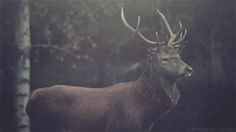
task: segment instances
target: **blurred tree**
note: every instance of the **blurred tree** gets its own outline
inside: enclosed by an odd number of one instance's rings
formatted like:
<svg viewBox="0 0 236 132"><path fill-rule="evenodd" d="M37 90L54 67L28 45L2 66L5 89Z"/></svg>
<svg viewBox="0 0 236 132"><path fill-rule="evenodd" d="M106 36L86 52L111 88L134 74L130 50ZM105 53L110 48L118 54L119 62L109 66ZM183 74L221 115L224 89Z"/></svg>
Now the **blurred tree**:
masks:
<svg viewBox="0 0 236 132"><path fill-rule="evenodd" d="M17 59L16 83L15 96L15 106L16 124L16 128L18 132L29 132L29 119L25 111L25 107L30 93L30 83L29 85L30 79L30 58L29 60L30 51L29 53L31 43L30 40L30 19L29 0L20 0L18 4L17 13L16 25L16 29L15 42L17 46L19 55Z"/></svg>

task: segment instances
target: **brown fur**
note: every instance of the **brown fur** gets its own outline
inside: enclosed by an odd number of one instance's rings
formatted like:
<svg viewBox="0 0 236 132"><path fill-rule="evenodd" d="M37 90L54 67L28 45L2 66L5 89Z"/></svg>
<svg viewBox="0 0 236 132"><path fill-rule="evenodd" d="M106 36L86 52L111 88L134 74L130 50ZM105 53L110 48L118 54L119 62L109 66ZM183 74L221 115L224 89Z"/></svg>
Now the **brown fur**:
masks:
<svg viewBox="0 0 236 132"><path fill-rule="evenodd" d="M107 130L140 130L149 127L144 123L152 123L145 120L147 120L161 109L156 109L152 102L143 100L132 91L135 91L134 86L134 82L129 83L122 83L118 84L105 88L87 88L59 85L48 88L38 89L33 92L28 103L27 108L27 112L31 118L33 127L33 129L47 131L58 130Z"/></svg>
<svg viewBox="0 0 236 132"><path fill-rule="evenodd" d="M94 130L105 131L131 131L129 130L135 131L146 130L160 117L173 106L177 105L180 95L175 83L176 78L180 77L184 74L189 74L189 72L184 70L181 72L175 72L187 66L179 57L177 53L172 51L171 53L175 53L175 58L168 63L163 63L161 60L161 56L169 55L169 50L154 51L158 54L150 54L145 65L142 75L134 82L116 84L105 88L92 88L58 85L46 88L41 88L34 91L33 92L28 102L26 110L31 119L33 130L44 131L90 131ZM169 49L173 51L173 48ZM169 69L165 68L169 66Z"/></svg>

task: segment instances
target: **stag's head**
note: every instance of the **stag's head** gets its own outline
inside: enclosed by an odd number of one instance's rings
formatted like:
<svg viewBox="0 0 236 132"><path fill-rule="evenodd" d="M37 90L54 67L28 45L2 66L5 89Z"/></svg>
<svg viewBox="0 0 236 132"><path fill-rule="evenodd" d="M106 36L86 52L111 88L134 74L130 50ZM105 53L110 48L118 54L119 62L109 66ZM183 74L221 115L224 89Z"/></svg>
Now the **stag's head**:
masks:
<svg viewBox="0 0 236 132"><path fill-rule="evenodd" d="M156 36L157 40L155 41L148 39L144 36L142 34L139 27L140 23L140 16L138 16L138 20L137 23L136 28L132 27L127 21L124 15L124 12L122 7L121 9L121 17L123 22L125 26L133 32L137 33L145 42L151 45L149 49L148 59L155 65L155 71L156 71L163 76L168 79L176 79L182 77L186 77L191 76L191 75L193 71L191 67L184 62L181 58L179 54L181 44L185 38L187 33L187 29L183 29L181 21L179 21L179 23L180 29L175 34L172 30L165 16L157 9L156 10L156 11L161 17L164 21L166 27L170 36L167 42L162 42L160 41L158 36L158 32L156 32Z"/></svg>

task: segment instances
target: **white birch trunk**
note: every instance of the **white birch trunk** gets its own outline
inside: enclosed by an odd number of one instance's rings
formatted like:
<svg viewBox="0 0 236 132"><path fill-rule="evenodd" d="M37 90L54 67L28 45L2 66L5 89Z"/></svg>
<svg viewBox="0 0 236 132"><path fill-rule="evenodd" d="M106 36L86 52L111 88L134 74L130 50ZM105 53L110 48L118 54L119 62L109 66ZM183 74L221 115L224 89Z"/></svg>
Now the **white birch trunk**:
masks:
<svg viewBox="0 0 236 132"><path fill-rule="evenodd" d="M18 59L17 66L17 77L16 81L15 98L15 104L16 128L18 132L29 132L30 130L29 119L26 113L25 108L28 99L30 94L30 88L29 84L30 80L30 61L29 57L30 51L30 26L29 19L30 15L29 6L29 0L19 0L18 12L16 24L16 32L15 41L17 45L17 47L20 53L21 53Z"/></svg>

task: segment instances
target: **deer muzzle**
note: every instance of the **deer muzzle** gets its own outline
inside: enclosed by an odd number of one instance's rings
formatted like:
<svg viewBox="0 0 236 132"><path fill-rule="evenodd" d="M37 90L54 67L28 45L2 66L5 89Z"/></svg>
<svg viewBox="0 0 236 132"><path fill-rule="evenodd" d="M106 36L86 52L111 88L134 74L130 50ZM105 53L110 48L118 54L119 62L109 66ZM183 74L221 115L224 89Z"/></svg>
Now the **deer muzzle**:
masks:
<svg viewBox="0 0 236 132"><path fill-rule="evenodd" d="M184 71L183 76L186 77L190 77L192 75L193 71L192 67L191 67L187 65L187 66L184 67Z"/></svg>

